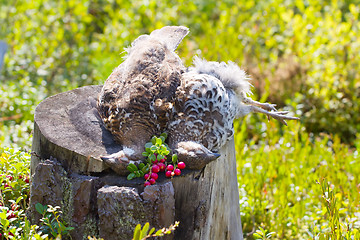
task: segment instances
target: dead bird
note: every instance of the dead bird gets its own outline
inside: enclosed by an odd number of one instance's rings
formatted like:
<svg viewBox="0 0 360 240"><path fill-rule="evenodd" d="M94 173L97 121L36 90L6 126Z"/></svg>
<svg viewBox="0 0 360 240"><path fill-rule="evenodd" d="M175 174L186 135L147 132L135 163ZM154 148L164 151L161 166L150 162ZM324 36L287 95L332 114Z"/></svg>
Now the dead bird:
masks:
<svg viewBox="0 0 360 240"><path fill-rule="evenodd" d="M131 46L125 49L127 53L125 61L118 66L107 79L99 96L97 108L106 128L113 134L115 140L123 146L123 151L101 158L116 172L122 175L127 173L126 167L130 163L140 163L143 158L144 145L152 136L167 132L169 146L190 169L201 169L209 162L214 160L220 156L217 152L233 135L233 120L241 117L251 112L263 113L285 124L285 120L294 120L298 118L287 115L288 111L277 111L274 104L256 102L247 96L251 93L248 75L233 62L226 63L211 62L195 57L193 67L186 68L175 51L180 42L189 32L188 28L181 26L167 26L152 32L150 35L142 35L132 42Z"/></svg>

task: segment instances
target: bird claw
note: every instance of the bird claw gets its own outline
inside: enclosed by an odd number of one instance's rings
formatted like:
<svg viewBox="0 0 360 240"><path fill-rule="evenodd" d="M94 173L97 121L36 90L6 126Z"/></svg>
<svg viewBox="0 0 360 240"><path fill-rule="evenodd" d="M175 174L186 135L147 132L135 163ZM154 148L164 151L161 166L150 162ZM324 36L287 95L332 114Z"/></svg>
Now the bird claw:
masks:
<svg viewBox="0 0 360 240"><path fill-rule="evenodd" d="M285 115L289 113L289 111L281 111L279 112L271 112L267 113L268 120L271 117L277 120L283 124L287 126L287 124L285 120L299 120L299 118Z"/></svg>
<svg viewBox="0 0 360 240"><path fill-rule="evenodd" d="M271 111L277 111L276 107L275 109L276 104L264 103L263 104L261 107L266 110Z"/></svg>

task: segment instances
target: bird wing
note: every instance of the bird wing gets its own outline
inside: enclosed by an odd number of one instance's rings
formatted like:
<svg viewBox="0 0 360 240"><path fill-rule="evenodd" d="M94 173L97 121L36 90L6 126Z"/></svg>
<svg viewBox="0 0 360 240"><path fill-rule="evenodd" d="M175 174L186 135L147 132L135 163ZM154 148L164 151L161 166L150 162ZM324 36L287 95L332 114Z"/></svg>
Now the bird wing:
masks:
<svg viewBox="0 0 360 240"><path fill-rule="evenodd" d="M181 133L184 139L178 139L174 141L186 141L191 140L202 144L210 150L216 150L222 142L226 142L227 139L232 136L232 122L234 117L234 113L229 96L229 91L225 88L220 80L213 76L206 74L199 74L195 72L189 72L182 74L181 83L176 94L176 101L175 108L177 113L174 120L170 125L171 132L179 132L174 135Z"/></svg>

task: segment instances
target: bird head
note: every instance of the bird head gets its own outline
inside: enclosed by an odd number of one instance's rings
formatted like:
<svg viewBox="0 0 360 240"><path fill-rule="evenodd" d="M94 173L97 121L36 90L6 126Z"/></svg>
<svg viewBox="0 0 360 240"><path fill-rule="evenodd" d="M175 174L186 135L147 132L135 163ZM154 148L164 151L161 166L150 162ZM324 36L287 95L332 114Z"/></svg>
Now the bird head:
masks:
<svg viewBox="0 0 360 240"><path fill-rule="evenodd" d="M187 167L190 169L199 169L203 168L206 164L220 157L220 154L212 152L202 145L192 141L184 141L176 144L176 149L175 147L174 152L178 155L178 159L181 161L185 162Z"/></svg>

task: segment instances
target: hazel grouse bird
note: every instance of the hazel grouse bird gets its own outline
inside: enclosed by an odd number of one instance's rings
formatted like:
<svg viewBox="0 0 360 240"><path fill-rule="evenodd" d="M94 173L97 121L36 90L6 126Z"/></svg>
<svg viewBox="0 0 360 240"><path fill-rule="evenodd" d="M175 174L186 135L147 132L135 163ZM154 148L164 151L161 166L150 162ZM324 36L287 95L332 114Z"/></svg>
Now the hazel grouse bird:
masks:
<svg viewBox="0 0 360 240"><path fill-rule="evenodd" d="M241 117L251 112L263 113L285 124L285 120L293 120L299 118L288 116L286 111L278 112L272 104L256 102L247 96L251 93L249 79L244 71L232 62L226 63L211 62L194 57L194 67L186 68L175 52L176 48L189 31L185 26L167 26L152 32L150 35L141 35L126 49L127 55L125 61L116 68L106 81L99 96L97 107L105 126L113 135L115 140L124 147L122 151L101 158L117 173L123 175L127 173L126 167L130 163L140 163L143 157L144 145L153 135L159 135L163 132L168 132L168 144L189 169L200 169L220 156L217 152L233 135L233 120Z"/></svg>

